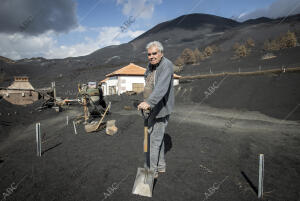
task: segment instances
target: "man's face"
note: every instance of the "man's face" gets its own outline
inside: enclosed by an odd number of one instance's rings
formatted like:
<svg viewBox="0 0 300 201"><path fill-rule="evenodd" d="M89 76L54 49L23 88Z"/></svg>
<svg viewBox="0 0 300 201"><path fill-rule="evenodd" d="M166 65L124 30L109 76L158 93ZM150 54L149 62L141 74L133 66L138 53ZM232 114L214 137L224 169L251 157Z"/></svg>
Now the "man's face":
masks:
<svg viewBox="0 0 300 201"><path fill-rule="evenodd" d="M163 56L163 53L160 52L156 46L153 46L149 48L148 51L148 59L151 64L154 65L158 64Z"/></svg>

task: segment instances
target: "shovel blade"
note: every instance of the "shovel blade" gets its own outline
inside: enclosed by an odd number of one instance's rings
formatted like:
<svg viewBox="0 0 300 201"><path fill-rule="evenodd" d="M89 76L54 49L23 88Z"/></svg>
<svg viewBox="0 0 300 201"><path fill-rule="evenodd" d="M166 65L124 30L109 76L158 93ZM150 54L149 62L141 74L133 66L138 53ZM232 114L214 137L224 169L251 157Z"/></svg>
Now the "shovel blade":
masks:
<svg viewBox="0 0 300 201"><path fill-rule="evenodd" d="M132 192L134 194L140 195L143 196L152 197L152 193L154 180L154 172L146 168L138 168L136 177Z"/></svg>

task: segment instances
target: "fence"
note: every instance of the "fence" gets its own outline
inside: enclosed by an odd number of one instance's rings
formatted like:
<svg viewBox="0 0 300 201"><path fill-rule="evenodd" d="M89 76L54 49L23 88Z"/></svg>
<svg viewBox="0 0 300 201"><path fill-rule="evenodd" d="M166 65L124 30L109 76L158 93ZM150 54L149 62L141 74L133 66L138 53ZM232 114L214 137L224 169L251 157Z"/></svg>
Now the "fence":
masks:
<svg viewBox="0 0 300 201"><path fill-rule="evenodd" d="M197 79L206 78L223 76L228 75L237 76L235 75L241 76L254 75L258 75L272 73L276 73L293 72L300 71L300 67L291 67L293 68L281 67L283 68L274 69L262 70L256 71L240 72L242 71L236 72L226 72L211 74L196 75L192 76L183 76L179 79L182 80L193 79Z"/></svg>

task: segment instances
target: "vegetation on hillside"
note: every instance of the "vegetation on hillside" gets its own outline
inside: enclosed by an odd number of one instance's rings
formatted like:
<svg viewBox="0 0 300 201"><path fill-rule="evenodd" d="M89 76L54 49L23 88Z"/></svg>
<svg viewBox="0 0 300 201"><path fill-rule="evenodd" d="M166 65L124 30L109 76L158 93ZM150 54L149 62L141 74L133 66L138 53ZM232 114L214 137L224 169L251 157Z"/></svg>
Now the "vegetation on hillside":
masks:
<svg viewBox="0 0 300 201"><path fill-rule="evenodd" d="M272 40L269 39L264 42L264 47L262 48L266 51L276 51L282 49L290 48L292 47L296 47L297 43L297 38L295 33L293 32L288 31L287 33L283 34L280 36Z"/></svg>
<svg viewBox="0 0 300 201"><path fill-rule="evenodd" d="M178 72L182 70L184 65L189 64L198 64L203 61L211 57L214 53L218 51L218 47L215 45L205 47L201 52L197 47L193 50L189 48L185 48L182 52L180 56L176 59L174 63L176 67L175 71ZM272 40L269 39L264 42L263 49L266 51L273 51L287 48L296 47L298 41L295 32L287 31L287 33L283 34ZM249 55L252 50L256 45L255 41L250 37L244 41L240 42L236 42L233 46L234 54L233 59L245 57ZM262 59L270 59L265 57ZM275 56L269 57L274 58Z"/></svg>
<svg viewBox="0 0 300 201"><path fill-rule="evenodd" d="M178 72L182 70L184 65L187 64L198 64L202 61L203 61L213 55L214 52L218 51L218 49L216 45L211 45L213 46L208 46L203 49L203 51L201 51L197 48L195 48L194 52L193 50L189 48L185 48L182 52L180 56L178 57L177 58L174 63L177 67L176 71Z"/></svg>
<svg viewBox="0 0 300 201"><path fill-rule="evenodd" d="M248 38L245 42L240 44L241 43L235 43L233 46L234 54L234 58L238 58L245 57L250 54L252 46L253 47L255 47L255 43L253 39L252 38Z"/></svg>

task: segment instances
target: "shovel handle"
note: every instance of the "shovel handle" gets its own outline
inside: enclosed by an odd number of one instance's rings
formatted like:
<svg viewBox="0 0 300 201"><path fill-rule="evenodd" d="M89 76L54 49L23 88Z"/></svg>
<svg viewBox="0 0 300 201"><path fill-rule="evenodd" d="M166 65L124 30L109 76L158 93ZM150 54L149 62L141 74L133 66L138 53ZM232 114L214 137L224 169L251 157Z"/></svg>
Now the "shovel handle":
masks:
<svg viewBox="0 0 300 201"><path fill-rule="evenodd" d="M146 125L144 128L144 153L147 153L148 151L148 128Z"/></svg>
<svg viewBox="0 0 300 201"><path fill-rule="evenodd" d="M151 111L149 110L141 110L142 115L144 119L144 153L147 153L148 151L148 121L150 114Z"/></svg>

